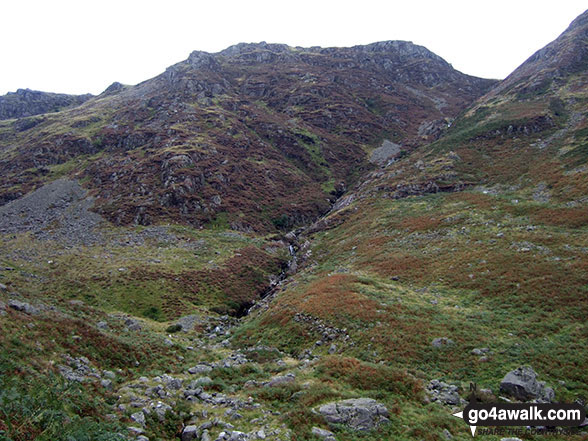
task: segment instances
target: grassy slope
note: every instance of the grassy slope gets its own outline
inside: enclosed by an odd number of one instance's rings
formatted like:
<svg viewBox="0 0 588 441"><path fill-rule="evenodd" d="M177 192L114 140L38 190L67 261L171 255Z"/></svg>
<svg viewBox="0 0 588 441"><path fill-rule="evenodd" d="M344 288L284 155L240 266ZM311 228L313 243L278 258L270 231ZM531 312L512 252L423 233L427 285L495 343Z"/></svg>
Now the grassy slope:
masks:
<svg viewBox="0 0 588 441"><path fill-rule="evenodd" d="M584 369L588 356L583 342L588 334L584 318L588 312L587 278L588 244L585 222L579 228L574 218L545 218L543 210L553 210L537 203L523 200L517 192L495 196L472 192L410 197L400 201L378 200L363 201L347 208L351 213L344 224L312 236L312 264L295 278L298 283L284 292L266 314L243 326L239 334L241 342L263 340L286 350L297 352L309 348L324 355L328 346L313 348L313 343L321 337L308 327L293 320L295 313L309 314L335 327L348 329L352 344L336 341L341 355L354 361L346 365L337 357L336 384L349 386L348 376L355 380L352 394L379 397L400 410L393 420L397 429L404 422L409 427L396 434L400 439L417 439L418 427L428 427L423 439L437 439L442 429L449 427L466 440L468 430L453 423L448 411L444 414L434 405L423 405L417 395L399 396L385 393L380 386L364 387L372 382L365 371L354 372L354 363L373 363L376 368L408 373L394 378L387 387L407 388L417 379L424 384L435 378L458 384L466 390L471 381L498 394L499 381L510 370L522 364L530 364L556 391L558 399L568 401L587 394L588 378ZM431 341L439 337L450 337L456 345L440 349L432 347ZM471 352L473 348L489 347L492 353L485 362ZM332 384L333 376L319 369L317 376L321 383Z"/></svg>

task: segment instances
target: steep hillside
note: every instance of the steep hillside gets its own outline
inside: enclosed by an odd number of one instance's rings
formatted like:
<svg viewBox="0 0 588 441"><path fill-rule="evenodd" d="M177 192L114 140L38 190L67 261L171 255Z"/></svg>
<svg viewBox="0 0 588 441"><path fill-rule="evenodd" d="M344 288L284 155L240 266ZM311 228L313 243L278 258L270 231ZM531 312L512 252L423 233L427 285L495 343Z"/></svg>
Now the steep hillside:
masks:
<svg viewBox="0 0 588 441"><path fill-rule="evenodd" d="M5 178L0 189L0 200L7 202L50 180L64 176L78 176L96 197L96 209L117 224L148 224L169 220L197 226L216 219L241 230L269 230L302 224L325 212L334 198L352 184L369 165L367 154L386 138L408 149L436 136L440 128L493 85L493 81L474 78L455 71L448 63L419 45L395 41L350 48L308 49L263 43L237 45L216 54L193 52L186 61L176 64L157 77L130 88L116 84L83 105L56 114L0 123L0 170Z"/></svg>

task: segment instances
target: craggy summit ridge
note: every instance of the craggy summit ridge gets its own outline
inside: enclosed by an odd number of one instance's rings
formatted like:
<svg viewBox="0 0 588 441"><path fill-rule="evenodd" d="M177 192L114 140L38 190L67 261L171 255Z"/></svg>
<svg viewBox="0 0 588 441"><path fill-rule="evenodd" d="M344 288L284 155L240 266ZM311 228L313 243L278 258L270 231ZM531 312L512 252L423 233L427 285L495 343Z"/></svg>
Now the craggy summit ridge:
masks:
<svg viewBox="0 0 588 441"><path fill-rule="evenodd" d="M427 49L408 42L390 41L349 48L297 48L274 44L238 44L216 54L194 51L187 59L168 68L163 74L134 86L112 85L102 94L76 107L54 114L0 123L0 170L6 178L0 187L0 201L9 201L50 180L65 176L82 178L96 200L96 209L115 223L150 223L171 219L196 226L216 220L243 230L268 230L294 227L327 211L333 198L352 185L369 165L368 154L386 138L408 150L436 138L451 119L496 83L462 74Z"/></svg>
<svg viewBox="0 0 588 441"><path fill-rule="evenodd" d="M19 89L15 92L0 96L0 120L15 118L20 118L50 112L56 112L64 108L81 104L91 98L92 94L78 95L59 94L43 92L26 89Z"/></svg>

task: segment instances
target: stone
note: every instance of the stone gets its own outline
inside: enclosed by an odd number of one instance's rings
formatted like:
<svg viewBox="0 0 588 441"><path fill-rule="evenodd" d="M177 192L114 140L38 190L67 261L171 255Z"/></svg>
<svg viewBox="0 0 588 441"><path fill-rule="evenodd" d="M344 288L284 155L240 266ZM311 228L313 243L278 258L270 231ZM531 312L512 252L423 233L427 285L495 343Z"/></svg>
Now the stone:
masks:
<svg viewBox="0 0 588 441"><path fill-rule="evenodd" d="M239 431L232 431L229 438L229 441L246 441L248 438L247 434L244 433Z"/></svg>
<svg viewBox="0 0 588 441"><path fill-rule="evenodd" d="M30 315L34 315L39 314L40 310L37 308L33 306L28 303L19 301L14 299L10 299L8 303L8 307L18 311L23 312L26 314Z"/></svg>
<svg viewBox="0 0 588 441"><path fill-rule="evenodd" d="M212 367L203 364L199 364L199 365L189 368L188 371L191 374L202 374L207 373L212 371Z"/></svg>
<svg viewBox="0 0 588 441"><path fill-rule="evenodd" d="M107 379L102 379L100 383L102 387L103 387L108 390L112 390L113 386L112 381Z"/></svg>
<svg viewBox="0 0 588 441"><path fill-rule="evenodd" d="M182 331L187 332L192 330L196 324L200 324L203 322L201 317L198 315L190 315L179 318L176 324L180 326Z"/></svg>
<svg viewBox="0 0 588 441"><path fill-rule="evenodd" d="M7 291L8 289L9 288L5 285L1 283L0 284L0 291Z"/></svg>
<svg viewBox="0 0 588 441"><path fill-rule="evenodd" d="M166 388L173 390L179 390L182 386L183 381L181 379L173 378L169 378L165 380L165 384Z"/></svg>
<svg viewBox="0 0 588 441"><path fill-rule="evenodd" d="M460 397L459 392L457 386L448 384L439 380L432 380L429 384L427 388L427 394L431 397L431 401L440 403L445 405L454 406L461 404L464 400Z"/></svg>
<svg viewBox="0 0 588 441"><path fill-rule="evenodd" d="M134 421L142 426L145 426L146 422L145 416L143 412L135 412L137 413L133 413L130 418Z"/></svg>
<svg viewBox="0 0 588 441"><path fill-rule="evenodd" d="M204 429L201 436L201 441L211 441L211 439L209 433L207 429Z"/></svg>
<svg viewBox="0 0 588 441"><path fill-rule="evenodd" d="M373 399L367 398L357 398L334 402L323 405L318 408L318 413L323 416L328 423L333 424L341 424L346 426L353 430L361 431L373 429L379 425L388 421L388 409L382 404Z"/></svg>
<svg viewBox="0 0 588 441"><path fill-rule="evenodd" d="M376 164L383 165L396 158L400 153L402 148L400 145L385 139L382 143L380 147L376 148L372 153L369 159L369 161Z"/></svg>
<svg viewBox="0 0 588 441"><path fill-rule="evenodd" d="M128 330L134 331L138 331L142 329L140 322L138 320L131 318L127 318L124 323Z"/></svg>
<svg viewBox="0 0 588 441"><path fill-rule="evenodd" d="M143 435L141 435L136 438L136 441L149 441L149 438Z"/></svg>
<svg viewBox="0 0 588 441"><path fill-rule="evenodd" d="M173 341L168 338L164 339L164 344L167 346L172 346L174 345Z"/></svg>
<svg viewBox="0 0 588 441"><path fill-rule="evenodd" d="M335 441L334 433L330 431L316 427L312 427L311 431L313 435L314 435L325 440L326 441Z"/></svg>
<svg viewBox="0 0 588 441"><path fill-rule="evenodd" d="M295 375L293 374L286 374L288 375L274 377L268 382L263 385L266 387L276 387L291 383L295 381Z"/></svg>
<svg viewBox="0 0 588 441"><path fill-rule="evenodd" d="M201 377L197 379L190 383L191 385L200 386L204 386L212 384L213 380L210 377L206 376L205 377Z"/></svg>
<svg viewBox="0 0 588 441"><path fill-rule="evenodd" d="M139 427L131 426L129 426L128 429L131 432L135 434L140 434L144 433L144 429Z"/></svg>
<svg viewBox="0 0 588 441"><path fill-rule="evenodd" d="M432 346L436 348L440 348L446 346L450 346L455 344L453 340L450 339L445 337L440 337L442 338L436 338L431 342Z"/></svg>
<svg viewBox="0 0 588 441"><path fill-rule="evenodd" d="M116 374L114 372L106 370L103 371L103 376L108 379L113 380L116 378Z"/></svg>
<svg viewBox="0 0 588 441"><path fill-rule="evenodd" d="M488 348L475 348L471 351L472 355L476 355L480 356L484 354L489 352L491 350Z"/></svg>
<svg viewBox="0 0 588 441"><path fill-rule="evenodd" d="M331 346L329 348L328 353L331 354L335 354L337 351L337 346L335 344L331 344Z"/></svg>
<svg viewBox="0 0 588 441"><path fill-rule="evenodd" d="M546 387L544 382L537 381L537 373L530 367L526 366L522 366L507 373L500 384L500 391L521 401L538 400L546 402L551 402L554 398L554 392L552 388Z"/></svg>
<svg viewBox="0 0 588 441"><path fill-rule="evenodd" d="M194 425L189 425L184 428L181 435L181 441L190 441L198 437L198 427Z"/></svg>
<svg viewBox="0 0 588 441"><path fill-rule="evenodd" d="M97 328L103 330L107 330L109 327L108 323L104 321L101 321L96 324L96 326Z"/></svg>

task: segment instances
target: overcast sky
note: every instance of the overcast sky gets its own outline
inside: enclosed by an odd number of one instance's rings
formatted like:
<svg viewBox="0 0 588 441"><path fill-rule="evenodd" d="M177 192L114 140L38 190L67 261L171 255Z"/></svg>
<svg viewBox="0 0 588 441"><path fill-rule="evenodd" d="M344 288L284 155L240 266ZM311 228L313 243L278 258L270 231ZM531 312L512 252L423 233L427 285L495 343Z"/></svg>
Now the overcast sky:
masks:
<svg viewBox="0 0 588 441"><path fill-rule="evenodd" d="M557 37L575 17L587 9L586 0L534 1L522 0L464 1L458 0L432 1L315 0L279 1L168 0L164 1L136 0L0 0L0 95L21 88L70 93L99 93L114 81L135 84L161 73L168 66L186 58L193 49L216 52L236 43L265 41L300 46L349 46L385 40L408 40L426 47L444 58L463 73L490 78L504 78L534 52Z"/></svg>

